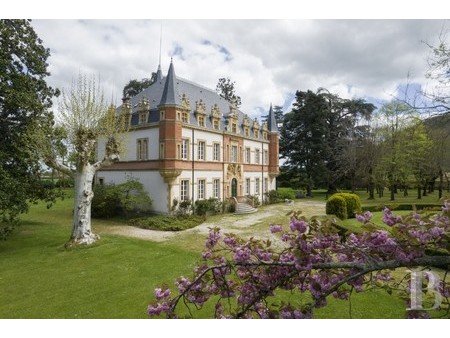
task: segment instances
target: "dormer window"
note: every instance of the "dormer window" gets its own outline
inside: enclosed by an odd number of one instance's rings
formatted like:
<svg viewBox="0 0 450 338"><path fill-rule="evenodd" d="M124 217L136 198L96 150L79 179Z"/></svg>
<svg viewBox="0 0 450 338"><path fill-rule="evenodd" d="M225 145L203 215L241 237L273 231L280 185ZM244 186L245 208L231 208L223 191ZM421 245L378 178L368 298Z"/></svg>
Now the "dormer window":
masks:
<svg viewBox="0 0 450 338"><path fill-rule="evenodd" d="M147 123L148 119L148 115L150 107L150 105L148 100L146 97L142 97L140 101L139 102L139 124L143 124Z"/></svg>
<svg viewBox="0 0 450 338"><path fill-rule="evenodd" d="M257 119L256 117L253 122L253 129L254 135L252 135L256 138L259 138L259 131L260 127Z"/></svg>
<svg viewBox="0 0 450 338"><path fill-rule="evenodd" d="M219 108L216 103L211 109L211 113L210 118L214 129L219 130L220 128L220 121L222 116Z"/></svg>
<svg viewBox="0 0 450 338"><path fill-rule="evenodd" d="M195 112L197 119L198 126L205 127L206 111L206 106L203 102L201 98L200 101L196 102L196 107Z"/></svg>
<svg viewBox="0 0 450 338"><path fill-rule="evenodd" d="M187 117L189 117L189 113L187 112L183 112L182 115L182 121L183 123L187 123L189 122L189 118Z"/></svg>
<svg viewBox="0 0 450 338"><path fill-rule="evenodd" d="M204 116L198 116L198 125L202 127L205 127L205 120Z"/></svg>

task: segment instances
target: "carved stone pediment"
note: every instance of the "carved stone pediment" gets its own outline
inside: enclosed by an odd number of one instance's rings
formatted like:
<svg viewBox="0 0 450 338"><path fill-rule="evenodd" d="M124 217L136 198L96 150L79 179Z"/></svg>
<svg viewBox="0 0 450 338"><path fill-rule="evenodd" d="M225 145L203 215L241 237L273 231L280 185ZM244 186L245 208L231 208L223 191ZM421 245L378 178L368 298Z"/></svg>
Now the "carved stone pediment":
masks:
<svg viewBox="0 0 450 338"><path fill-rule="evenodd" d="M139 111L142 112L148 112L150 109L150 105L149 101L146 97L142 97L140 101L139 102Z"/></svg>
<svg viewBox="0 0 450 338"><path fill-rule="evenodd" d="M181 98L181 103L182 109L190 111L191 110L190 101L188 97L183 93L182 97Z"/></svg>
<svg viewBox="0 0 450 338"><path fill-rule="evenodd" d="M258 121L256 117L253 122L253 129L255 130L259 130L260 128L259 122Z"/></svg>
<svg viewBox="0 0 450 338"><path fill-rule="evenodd" d="M236 177L239 179L243 178L242 177L242 168L240 164L236 164L232 163L233 164L229 164L227 170L227 180L231 179L232 177Z"/></svg>
<svg viewBox="0 0 450 338"><path fill-rule="evenodd" d="M196 113L202 115L206 115L206 106L204 102L203 102L201 98L200 101L196 101Z"/></svg>
<svg viewBox="0 0 450 338"><path fill-rule="evenodd" d="M212 105L211 112L211 118L220 119L222 114L221 113L219 108L216 103L213 107Z"/></svg>

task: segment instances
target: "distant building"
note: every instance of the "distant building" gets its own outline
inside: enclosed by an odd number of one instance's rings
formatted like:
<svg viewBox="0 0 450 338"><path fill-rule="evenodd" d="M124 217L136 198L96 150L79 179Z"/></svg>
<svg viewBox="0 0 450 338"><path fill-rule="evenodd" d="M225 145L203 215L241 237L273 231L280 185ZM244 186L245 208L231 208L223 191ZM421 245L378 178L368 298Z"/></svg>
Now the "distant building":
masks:
<svg viewBox="0 0 450 338"><path fill-rule="evenodd" d="M153 208L155 212L165 213L170 212L175 201L208 199L212 197L224 200L234 197L257 195L260 201L264 200L265 193L276 188L276 177L279 172L279 134L274 115L270 105L268 122L259 123L257 119L252 119L236 108L236 105L225 100L214 91L176 76L172 61L166 77L162 77L161 66L157 70L156 80L152 85L134 97L123 99L123 104L118 109L118 113L127 115L130 127L125 144L125 152L120 161L98 172L96 177L97 183L122 183L130 176L138 179L143 184L153 200ZM105 143L100 141L96 152L99 158L104 157Z"/></svg>

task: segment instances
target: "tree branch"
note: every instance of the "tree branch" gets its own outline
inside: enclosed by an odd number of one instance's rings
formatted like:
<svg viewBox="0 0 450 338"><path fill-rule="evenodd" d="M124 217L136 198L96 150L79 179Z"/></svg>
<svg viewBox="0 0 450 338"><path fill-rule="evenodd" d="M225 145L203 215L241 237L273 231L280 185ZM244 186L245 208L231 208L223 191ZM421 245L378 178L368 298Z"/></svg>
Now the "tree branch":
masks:
<svg viewBox="0 0 450 338"><path fill-rule="evenodd" d="M96 171L106 166L108 166L120 160L120 156L117 154L113 154L106 156L101 160L93 164L93 167L95 170Z"/></svg>
<svg viewBox="0 0 450 338"><path fill-rule="evenodd" d="M57 160L53 159L46 159L45 162L46 165L71 177L71 178L75 178L75 172L67 166L63 164L57 162Z"/></svg>

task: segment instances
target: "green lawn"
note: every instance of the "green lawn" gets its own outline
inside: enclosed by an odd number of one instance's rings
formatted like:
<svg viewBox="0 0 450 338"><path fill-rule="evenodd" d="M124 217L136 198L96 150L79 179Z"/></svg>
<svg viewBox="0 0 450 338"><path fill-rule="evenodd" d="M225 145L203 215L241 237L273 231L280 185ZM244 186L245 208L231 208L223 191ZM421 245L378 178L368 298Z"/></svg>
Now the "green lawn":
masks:
<svg viewBox="0 0 450 338"><path fill-rule="evenodd" d="M190 273L199 257L197 253L173 246L116 236L105 236L92 247L69 250L63 248L70 235L70 213L72 200L68 199L58 203L48 211L43 205L34 206L29 214L23 216L23 223L16 233L6 241L0 243L0 318L147 318L146 309L153 294L153 289L165 282L172 282L178 275ZM107 222L101 222L94 220L94 227L108 226Z"/></svg>
<svg viewBox="0 0 450 338"><path fill-rule="evenodd" d="M42 204L33 206L29 214L23 215L21 225L9 239L0 243L0 318L147 318L146 310L154 289L164 283L172 287L175 279L181 275L191 276L192 269L200 258L199 248L206 238L197 235L189 238L190 243L172 241L160 243L109 235L104 235L94 246L67 250L63 246L69 237L71 228L71 214L73 199L68 198L63 201L59 201L49 210ZM352 318L403 318L405 313L405 303L396 297L387 295L385 291L380 290L356 294L352 298ZM349 303L331 299L328 306L315 312L318 318L349 318ZM106 227L124 224L121 219L105 220L93 220L94 232L99 232ZM200 317L209 317L212 311L207 309L200 312ZM221 216L213 216L210 220L214 220Z"/></svg>

